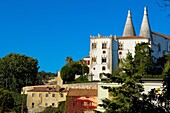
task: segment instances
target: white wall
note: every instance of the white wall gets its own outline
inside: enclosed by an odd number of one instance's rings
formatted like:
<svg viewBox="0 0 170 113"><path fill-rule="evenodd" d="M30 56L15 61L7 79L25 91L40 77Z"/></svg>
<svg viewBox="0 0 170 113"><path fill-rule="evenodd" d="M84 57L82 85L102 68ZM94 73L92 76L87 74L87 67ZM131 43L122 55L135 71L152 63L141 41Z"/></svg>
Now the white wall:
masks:
<svg viewBox="0 0 170 113"><path fill-rule="evenodd" d="M161 57L168 52L168 42L169 40L165 38L155 34L152 34L153 42L153 44L151 48L152 48L153 51L154 49L153 55L157 58ZM158 49L158 44L160 44L160 52Z"/></svg>
<svg viewBox="0 0 170 113"><path fill-rule="evenodd" d="M112 37L104 37L102 38L98 37L96 38L91 38L90 41L90 60L91 58L90 67L90 73L95 76L93 76L93 80L100 80L99 74L102 73L111 73L112 71ZM107 43L107 45L106 49L102 49L102 43ZM106 63L102 63L102 57L106 57ZM92 43L96 43L96 48L94 49L92 49ZM95 57L96 57L96 63L92 62L92 58ZM107 69L103 71L102 68L104 65L106 68ZM105 51L105 53L102 52Z"/></svg>
<svg viewBox="0 0 170 113"><path fill-rule="evenodd" d="M102 104L102 99L109 98L109 93L107 89L103 89L102 86L114 87L118 87L121 85L117 83L98 83L98 104ZM162 83L161 82L159 83L143 83L144 89L144 93L146 93L146 94L150 91L152 90L150 89L157 88L155 89L160 88L162 87ZM105 110L101 107L99 105L97 109L98 110L102 112Z"/></svg>
<svg viewBox="0 0 170 113"><path fill-rule="evenodd" d="M148 40L149 39L141 38L120 38L118 39L119 43L122 43L123 45L123 50L120 50L118 51L119 53L118 52L120 60L121 59L125 59L128 52L129 50L130 54L131 52L133 57L135 54L135 48L136 44L143 42L146 42L147 44ZM121 52L123 53L121 54L119 54Z"/></svg>

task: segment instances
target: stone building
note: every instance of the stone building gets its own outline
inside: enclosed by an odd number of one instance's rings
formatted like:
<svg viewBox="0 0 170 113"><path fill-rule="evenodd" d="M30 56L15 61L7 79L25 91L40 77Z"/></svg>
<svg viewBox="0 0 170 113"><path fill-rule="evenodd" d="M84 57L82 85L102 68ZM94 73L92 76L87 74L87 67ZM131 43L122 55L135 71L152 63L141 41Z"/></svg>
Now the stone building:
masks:
<svg viewBox="0 0 170 113"><path fill-rule="evenodd" d="M33 87L33 89L27 91L27 108L29 113L41 112L47 107L58 107L59 103L66 100L67 90L57 85L56 87L52 86L54 87Z"/></svg>

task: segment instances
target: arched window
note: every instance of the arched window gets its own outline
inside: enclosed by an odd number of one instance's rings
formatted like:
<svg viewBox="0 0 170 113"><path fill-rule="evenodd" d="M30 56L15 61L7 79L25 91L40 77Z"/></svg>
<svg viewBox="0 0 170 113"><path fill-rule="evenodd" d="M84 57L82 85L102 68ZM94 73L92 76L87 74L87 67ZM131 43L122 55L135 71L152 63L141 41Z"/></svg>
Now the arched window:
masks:
<svg viewBox="0 0 170 113"><path fill-rule="evenodd" d="M102 70L106 70L106 67L104 66L103 65Z"/></svg>

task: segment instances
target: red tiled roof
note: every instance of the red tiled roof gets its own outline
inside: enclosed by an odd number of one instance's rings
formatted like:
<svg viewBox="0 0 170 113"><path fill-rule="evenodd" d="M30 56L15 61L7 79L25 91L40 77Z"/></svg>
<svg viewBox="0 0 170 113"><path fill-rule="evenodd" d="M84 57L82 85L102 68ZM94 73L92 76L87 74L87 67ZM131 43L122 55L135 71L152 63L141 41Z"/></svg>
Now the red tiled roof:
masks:
<svg viewBox="0 0 170 113"><path fill-rule="evenodd" d="M98 93L97 89L69 89L67 96L89 96L87 97L93 96L97 96L98 94Z"/></svg>
<svg viewBox="0 0 170 113"><path fill-rule="evenodd" d="M151 32L154 34L165 38L170 38L170 37L166 36L166 35L155 32Z"/></svg>
<svg viewBox="0 0 170 113"><path fill-rule="evenodd" d="M120 39L136 39L134 38L139 39L144 38L146 37L138 36L124 36L122 37L117 37Z"/></svg>
<svg viewBox="0 0 170 113"><path fill-rule="evenodd" d="M35 87L32 89L27 91L30 92L58 92L56 89L56 87ZM59 89L62 93L63 92L66 91L66 90L61 88L60 86ZM62 91L60 90L62 89Z"/></svg>

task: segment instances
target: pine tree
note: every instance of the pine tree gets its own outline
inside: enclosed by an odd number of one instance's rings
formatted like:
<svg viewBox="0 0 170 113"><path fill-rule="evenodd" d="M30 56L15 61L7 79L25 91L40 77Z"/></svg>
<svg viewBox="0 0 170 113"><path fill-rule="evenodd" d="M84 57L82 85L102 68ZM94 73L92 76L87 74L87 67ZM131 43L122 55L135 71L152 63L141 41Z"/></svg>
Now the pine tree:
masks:
<svg viewBox="0 0 170 113"><path fill-rule="evenodd" d="M109 113L131 113L138 112L138 109L134 107L138 105L135 105L139 103L137 102L140 101L141 94L144 90L143 86L140 83L141 75L136 73L134 73L134 68L135 70L133 59L131 53L128 53L127 58L122 62L121 66L119 66L117 70L119 72L114 72L117 74L112 76L111 78L113 83L114 82L121 84L121 86L119 87L103 87L109 89L110 94L111 92L112 98L110 99L105 99L104 98L103 103L101 106L105 108L106 111L104 112Z"/></svg>
<svg viewBox="0 0 170 113"><path fill-rule="evenodd" d="M136 45L135 49L134 64L136 69L135 72L137 72L141 74L142 76L147 75L152 73L152 66L153 66L151 53L153 52L149 46L149 43L143 43L145 42L137 44L137 47Z"/></svg>

